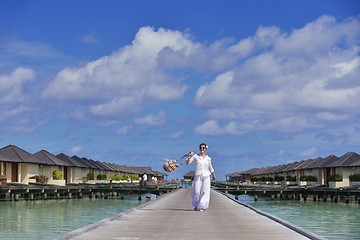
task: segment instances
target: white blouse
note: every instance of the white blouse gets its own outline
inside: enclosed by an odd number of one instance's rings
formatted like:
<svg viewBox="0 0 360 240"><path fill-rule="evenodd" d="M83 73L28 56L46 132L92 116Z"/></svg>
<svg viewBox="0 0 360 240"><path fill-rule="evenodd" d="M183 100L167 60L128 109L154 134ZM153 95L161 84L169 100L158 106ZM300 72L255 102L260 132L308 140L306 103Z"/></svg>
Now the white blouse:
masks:
<svg viewBox="0 0 360 240"><path fill-rule="evenodd" d="M194 154L189 160L189 164L190 164L195 161L196 165L195 175L209 176L214 170L211 163L211 159L207 154L205 158L196 154Z"/></svg>

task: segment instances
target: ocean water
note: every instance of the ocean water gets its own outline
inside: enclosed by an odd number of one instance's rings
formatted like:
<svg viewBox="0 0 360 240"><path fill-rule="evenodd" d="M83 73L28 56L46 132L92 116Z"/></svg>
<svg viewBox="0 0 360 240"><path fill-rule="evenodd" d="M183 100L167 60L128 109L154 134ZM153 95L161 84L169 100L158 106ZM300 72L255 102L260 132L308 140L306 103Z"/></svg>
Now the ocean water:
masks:
<svg viewBox="0 0 360 240"><path fill-rule="evenodd" d="M65 199L57 200L17 201L6 201L0 202L0 239L5 240L36 239L53 239L66 233L88 225L138 206L145 202L145 198L150 194L145 194L141 197L142 201L138 201L138 195L126 195L124 200L119 198L105 199L101 198ZM255 202L251 196L241 195L239 200L260 210L269 213L326 238L330 240L351 240L360 239L360 204L351 204L339 203L290 200L273 200L260 198ZM156 195L150 195L151 199L155 199Z"/></svg>
<svg viewBox="0 0 360 240"><path fill-rule="evenodd" d="M305 201L293 200L273 200L262 198L264 199L259 198L258 201L254 201L253 197L245 195L240 195L238 200L254 207L262 211L281 218L305 229L331 240L360 240L360 204L354 203L348 204L344 203L320 202L309 200Z"/></svg>
<svg viewBox="0 0 360 240"><path fill-rule="evenodd" d="M66 233L88 225L109 217L117 215L118 213L126 211L132 208L136 207L145 202L146 196L150 196L154 200L156 195L147 194L142 196L141 201L138 201L138 195L126 195L123 200L119 198L111 198L107 199L101 198L91 198L85 197L82 199L69 199L47 200L25 201L4 201L0 202L0 240L15 240L32 239L36 240L45 239L53 239Z"/></svg>

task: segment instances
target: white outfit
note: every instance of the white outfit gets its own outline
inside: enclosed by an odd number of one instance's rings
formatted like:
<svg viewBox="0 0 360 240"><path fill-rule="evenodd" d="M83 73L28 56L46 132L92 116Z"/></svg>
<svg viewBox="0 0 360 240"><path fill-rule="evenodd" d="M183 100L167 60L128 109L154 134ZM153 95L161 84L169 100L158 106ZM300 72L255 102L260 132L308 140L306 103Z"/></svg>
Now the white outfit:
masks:
<svg viewBox="0 0 360 240"><path fill-rule="evenodd" d="M189 160L189 164L195 161L196 165L194 180L192 184L192 205L198 209L207 209L209 205L210 197L210 192L211 182L210 175L214 170L211 163L211 158L208 156L204 157L194 154Z"/></svg>

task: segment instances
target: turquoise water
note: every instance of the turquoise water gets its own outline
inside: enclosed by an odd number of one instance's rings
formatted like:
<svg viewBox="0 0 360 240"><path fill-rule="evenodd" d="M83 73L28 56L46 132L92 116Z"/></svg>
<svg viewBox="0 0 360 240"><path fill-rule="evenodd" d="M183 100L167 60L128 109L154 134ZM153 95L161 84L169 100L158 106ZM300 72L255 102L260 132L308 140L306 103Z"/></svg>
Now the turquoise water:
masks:
<svg viewBox="0 0 360 240"><path fill-rule="evenodd" d="M37 239L53 239L73 230L92 224L98 221L118 214L119 213L140 205L145 201L145 196L150 194L146 194L142 196L142 201L138 201L138 195L127 195L123 201L119 198L109 199L96 198L90 199L86 197L82 199L45 200L10 202L8 201L0 202L0 239L4 240ZM338 203L289 200L278 200L260 199L254 203L252 196L241 195L238 200L264 211L331 240L351 240L360 239L360 204L350 204ZM156 195L151 195L151 199L155 199Z"/></svg>
<svg viewBox="0 0 360 240"><path fill-rule="evenodd" d="M241 195L238 200L256 208L264 212L274 215L303 228L331 240L360 240L360 205L356 203L349 204L341 203L306 201L307 202L296 200L281 200L259 199L255 202L251 196Z"/></svg>
<svg viewBox="0 0 360 240"><path fill-rule="evenodd" d="M53 239L66 233L115 215L119 213L140 205L145 201L145 194L142 198L142 201L138 201L138 195L127 195L124 200L117 198L108 199L96 198L71 199L53 200L21 201L8 201L0 202L0 239L4 240L37 239ZM155 195L151 195L151 199L155 199Z"/></svg>

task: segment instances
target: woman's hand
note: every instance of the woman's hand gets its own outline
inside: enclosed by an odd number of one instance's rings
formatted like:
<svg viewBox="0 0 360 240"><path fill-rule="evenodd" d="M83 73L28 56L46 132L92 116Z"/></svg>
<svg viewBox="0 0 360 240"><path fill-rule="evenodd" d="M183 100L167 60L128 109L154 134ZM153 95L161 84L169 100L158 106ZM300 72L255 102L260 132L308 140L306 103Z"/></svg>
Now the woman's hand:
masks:
<svg viewBox="0 0 360 240"><path fill-rule="evenodd" d="M216 177L213 171L212 176L212 181L215 181L216 179Z"/></svg>

